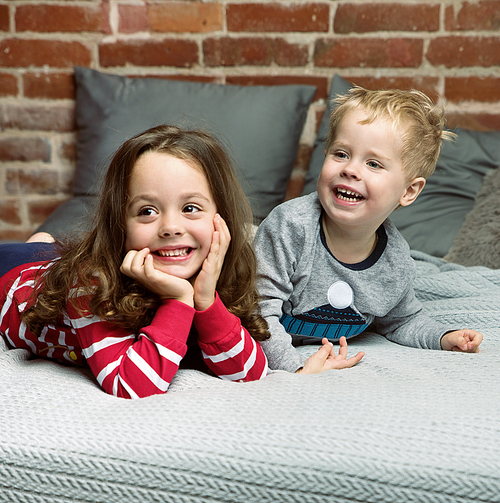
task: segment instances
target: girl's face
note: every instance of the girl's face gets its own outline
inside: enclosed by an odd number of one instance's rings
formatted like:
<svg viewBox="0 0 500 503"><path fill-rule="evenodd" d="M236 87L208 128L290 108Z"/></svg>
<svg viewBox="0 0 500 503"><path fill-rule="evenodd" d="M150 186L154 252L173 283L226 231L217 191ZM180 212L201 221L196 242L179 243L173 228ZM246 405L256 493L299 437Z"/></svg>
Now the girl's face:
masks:
<svg viewBox="0 0 500 503"><path fill-rule="evenodd" d="M126 212L126 251L149 248L154 261L155 268L171 275L185 279L190 279L198 273L210 249L214 228L214 219L217 209L204 174L195 164L165 153L155 152L147 152L137 159L131 175Z"/></svg>

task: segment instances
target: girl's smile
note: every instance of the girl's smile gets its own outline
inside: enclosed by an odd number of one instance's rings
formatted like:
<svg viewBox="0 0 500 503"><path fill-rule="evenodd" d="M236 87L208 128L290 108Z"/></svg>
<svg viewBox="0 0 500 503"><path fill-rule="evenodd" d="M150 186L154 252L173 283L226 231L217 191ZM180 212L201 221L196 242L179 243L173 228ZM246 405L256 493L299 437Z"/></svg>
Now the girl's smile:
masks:
<svg viewBox="0 0 500 503"><path fill-rule="evenodd" d="M149 248L155 268L180 278L189 279L197 274L209 252L214 231L214 217L216 213L216 206L204 174L196 164L161 152L146 152L136 162L130 179L126 219L126 251Z"/></svg>

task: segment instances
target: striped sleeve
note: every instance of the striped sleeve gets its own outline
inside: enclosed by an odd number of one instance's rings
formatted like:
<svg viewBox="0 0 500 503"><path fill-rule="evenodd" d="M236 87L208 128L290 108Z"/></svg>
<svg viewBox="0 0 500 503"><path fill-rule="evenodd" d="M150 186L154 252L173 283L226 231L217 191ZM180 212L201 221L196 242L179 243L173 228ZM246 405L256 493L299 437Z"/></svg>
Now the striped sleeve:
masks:
<svg viewBox="0 0 500 503"><path fill-rule="evenodd" d="M81 345L83 354L101 387L108 393L118 397L131 398L138 398L167 392L170 382L177 372L179 365L187 350L187 340L194 316L194 309L178 301L169 299L164 301L157 311L151 325L143 328L138 337L124 329L96 317L79 317L76 312L72 322ZM72 309L68 308L68 314Z"/></svg>
<svg viewBox="0 0 500 503"><path fill-rule="evenodd" d="M198 342L204 359L209 368L220 378L233 381L249 381L258 380L266 376L268 371L267 360L259 342L254 340L249 333L241 324L239 318L229 313L217 295L214 304L205 311L197 311L194 317L194 324L198 334Z"/></svg>

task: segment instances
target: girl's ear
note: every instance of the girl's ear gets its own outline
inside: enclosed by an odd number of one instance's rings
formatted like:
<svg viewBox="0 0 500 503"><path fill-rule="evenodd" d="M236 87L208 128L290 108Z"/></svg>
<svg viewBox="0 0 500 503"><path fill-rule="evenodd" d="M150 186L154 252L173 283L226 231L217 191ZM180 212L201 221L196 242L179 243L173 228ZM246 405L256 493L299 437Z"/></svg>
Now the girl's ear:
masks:
<svg viewBox="0 0 500 503"><path fill-rule="evenodd" d="M424 187L427 181L422 177L417 178L413 179L403 195L400 199L399 202L401 206L407 206L413 203Z"/></svg>

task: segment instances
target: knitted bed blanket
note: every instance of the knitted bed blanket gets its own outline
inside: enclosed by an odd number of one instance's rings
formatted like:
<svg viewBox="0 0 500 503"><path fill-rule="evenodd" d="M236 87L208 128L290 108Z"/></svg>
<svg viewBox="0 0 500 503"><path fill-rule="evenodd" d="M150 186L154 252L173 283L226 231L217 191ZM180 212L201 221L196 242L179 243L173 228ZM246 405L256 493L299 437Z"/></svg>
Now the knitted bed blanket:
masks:
<svg viewBox="0 0 500 503"><path fill-rule="evenodd" d="M370 502L500 502L500 270L466 268L416 253L418 272L415 289L427 312L435 318L482 331L484 338L481 354L467 354L416 349L397 345L376 334L364 334L350 341L349 354L365 351L365 358L354 368L306 376L274 371L260 382L230 383L190 370L179 371L167 394L138 400L117 399L102 392L89 372L38 359L31 359L26 351L0 348L0 502L91 502L112 503L177 502L181 503ZM318 347L302 347L300 351L311 355Z"/></svg>

